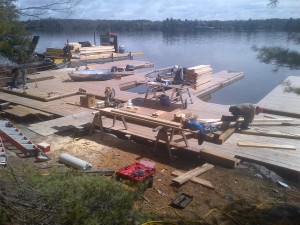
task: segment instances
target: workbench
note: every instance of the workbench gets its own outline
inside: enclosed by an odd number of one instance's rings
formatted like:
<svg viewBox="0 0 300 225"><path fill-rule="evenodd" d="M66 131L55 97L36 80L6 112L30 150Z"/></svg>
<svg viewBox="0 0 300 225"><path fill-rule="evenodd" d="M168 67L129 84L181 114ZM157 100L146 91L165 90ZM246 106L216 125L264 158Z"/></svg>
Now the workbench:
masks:
<svg viewBox="0 0 300 225"><path fill-rule="evenodd" d="M188 141L185 134L181 123L168 120L159 118L157 118L142 114L130 112L121 110L122 109L104 108L106 109L100 109L98 112L94 112L95 115L93 120L92 125L90 132L91 133L94 131L95 125L98 125L101 131L104 131L102 120L102 116L107 116L113 118L113 122L112 127L114 127L118 116L120 118L124 126L125 130L128 130L128 125L126 119L140 124L144 124L145 126L154 127L153 132L157 132L156 140L154 145L154 149L157 149L158 142L161 140L166 143L167 149L170 159L173 159L169 143L173 141L174 133L177 132L181 135L187 147L189 146ZM168 136L170 132L170 137Z"/></svg>

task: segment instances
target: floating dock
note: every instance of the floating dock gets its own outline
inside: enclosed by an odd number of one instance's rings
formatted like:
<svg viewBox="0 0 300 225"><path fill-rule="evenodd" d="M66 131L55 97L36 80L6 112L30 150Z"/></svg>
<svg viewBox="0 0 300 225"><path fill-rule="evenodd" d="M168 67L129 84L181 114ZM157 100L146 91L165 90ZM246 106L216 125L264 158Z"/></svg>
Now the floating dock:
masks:
<svg viewBox="0 0 300 225"><path fill-rule="evenodd" d="M0 96L0 100L12 103L11 107L2 111L15 116L37 114L47 116L49 120L31 125L28 128L42 135L48 135L74 127L92 123L96 109L80 107L80 96L87 94L93 95L100 99L104 99L104 92L106 87L114 88L116 92L115 98L126 103L130 98L136 109L136 113L149 116L159 111L162 112L160 118L170 121L174 119L174 114L179 112L196 114L201 119L220 119L222 115L229 115L228 109L229 105L216 104L203 101L209 94L243 78L244 74L240 72L233 72L223 71L212 74L212 80L200 86L195 89L189 88L194 104L188 104L185 110L180 102L174 103L169 106L162 106L155 98L144 101L145 93L139 94L127 90L145 81L145 71L137 69L134 75L106 81L72 82L67 73L74 69L67 68L63 69L40 72L38 74L27 76L31 80L28 84L29 89L8 90L3 87ZM221 144L205 142L200 146L194 134L186 134L189 145L188 147L181 135L175 133L170 145L172 149L178 149L197 154L213 163L223 165L227 163L226 159L243 159L248 160L279 169L289 174L300 174L300 119L300 103L300 96L292 93L286 93L283 86L278 86L257 104L266 108L268 113L257 115L248 133L234 133L225 141ZM118 118L114 126L112 126L113 119L109 117L103 117L103 128L108 132L135 140L154 145L156 140L157 132L153 132L153 127L127 121L128 129L124 129L124 124ZM137 68L148 68L154 65L150 62L146 61L125 60L121 61L89 65L90 68L110 68L114 66L120 66L133 65ZM293 85L300 86L300 77L288 77ZM165 143L160 140L159 145L160 151L164 151ZM258 147L250 143L262 143L264 147ZM284 149L283 145L293 146L293 149ZM280 122L267 122L271 118L278 120ZM165 94L170 95L172 90L167 90ZM247 143L251 145L241 145L237 143ZM86 93L79 92L84 89Z"/></svg>

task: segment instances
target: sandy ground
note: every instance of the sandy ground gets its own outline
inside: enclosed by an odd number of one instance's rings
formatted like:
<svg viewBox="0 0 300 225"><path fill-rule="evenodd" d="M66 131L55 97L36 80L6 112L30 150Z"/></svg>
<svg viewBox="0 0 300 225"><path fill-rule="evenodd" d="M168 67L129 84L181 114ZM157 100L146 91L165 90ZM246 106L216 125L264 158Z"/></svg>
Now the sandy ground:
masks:
<svg viewBox="0 0 300 225"><path fill-rule="evenodd" d="M46 154L52 159L42 163L34 163L34 159L30 158L20 159L16 154L16 150L9 146L9 161L22 160L31 163L34 168L42 172L48 171L52 168L67 166L58 162L59 154L68 153L92 164L92 169L99 170L117 170L134 162L145 160L155 163L156 172L154 176L153 186L145 190L142 207L145 212L155 212L159 215L161 220L181 224L205 223L212 224L300 224L300 197L299 184L289 183L282 179L291 189L279 186L275 180L282 180L274 173L265 168L244 162L236 169L228 169L216 166L198 177L211 181L214 190L189 181L181 186L174 185L172 171L177 170L185 172L203 164L200 158L180 152L174 152L175 160L171 163L164 148L154 153L151 147L118 138L112 135L98 132L82 137L76 137L75 133L69 132L62 135L53 135L45 137L40 136L28 130L24 126L20 125L25 135L35 143L46 142L50 144L52 150ZM175 198L182 193L194 197L185 209L175 209L169 206Z"/></svg>

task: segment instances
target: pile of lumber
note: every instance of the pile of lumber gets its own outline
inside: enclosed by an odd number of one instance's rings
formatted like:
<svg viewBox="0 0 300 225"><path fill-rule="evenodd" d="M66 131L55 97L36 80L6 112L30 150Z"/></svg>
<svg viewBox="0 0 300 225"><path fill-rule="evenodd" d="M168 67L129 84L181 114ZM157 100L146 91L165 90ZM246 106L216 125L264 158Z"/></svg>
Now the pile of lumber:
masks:
<svg viewBox="0 0 300 225"><path fill-rule="evenodd" d="M64 59L65 57L64 52L62 48L47 48L45 53L44 54L46 58L49 58L54 59L52 58L59 59Z"/></svg>
<svg viewBox="0 0 300 225"><path fill-rule="evenodd" d="M71 52L73 54L90 55L110 53L115 52L114 46L113 45L107 46L97 46L85 47L81 47L81 44L75 42L74 44L73 42L68 44L71 46L73 46Z"/></svg>
<svg viewBox="0 0 300 225"><path fill-rule="evenodd" d="M210 66L211 65L199 65L197 66L196 66L188 68L187 69L185 73L185 82L193 84L197 87L203 84L211 81L212 69Z"/></svg>

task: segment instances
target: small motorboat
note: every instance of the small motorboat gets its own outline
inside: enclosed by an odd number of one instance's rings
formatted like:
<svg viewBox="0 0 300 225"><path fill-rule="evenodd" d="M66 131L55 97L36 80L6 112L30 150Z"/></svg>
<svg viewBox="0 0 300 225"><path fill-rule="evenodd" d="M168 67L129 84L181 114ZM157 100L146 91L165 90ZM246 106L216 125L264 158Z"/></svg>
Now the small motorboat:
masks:
<svg viewBox="0 0 300 225"><path fill-rule="evenodd" d="M131 75L135 72L133 71L129 71L118 69L112 68L110 69L99 69L89 70L91 69L76 70L69 73L68 74L73 81L101 81L108 80L116 78L121 78L119 77Z"/></svg>

